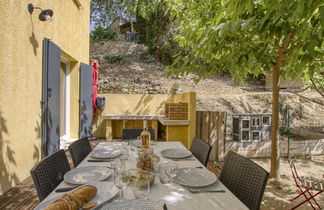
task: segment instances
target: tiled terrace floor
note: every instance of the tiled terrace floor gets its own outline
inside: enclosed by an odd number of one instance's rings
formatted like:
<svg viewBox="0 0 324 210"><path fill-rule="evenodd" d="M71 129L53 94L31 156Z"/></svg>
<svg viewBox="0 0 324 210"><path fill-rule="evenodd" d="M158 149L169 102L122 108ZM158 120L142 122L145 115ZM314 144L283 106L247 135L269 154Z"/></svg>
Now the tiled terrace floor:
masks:
<svg viewBox="0 0 324 210"><path fill-rule="evenodd" d="M34 186L33 181L31 177L28 177L28 178L20 183L15 187L12 188L8 191L2 195L0 197L0 209L3 210L13 210L17 209L28 210L32 209L37 206L39 202L37 194L36 189ZM72 160L69 152L67 150L66 153L70 164L72 169ZM94 147L101 141L99 140L97 141L92 141L91 143L92 147Z"/></svg>

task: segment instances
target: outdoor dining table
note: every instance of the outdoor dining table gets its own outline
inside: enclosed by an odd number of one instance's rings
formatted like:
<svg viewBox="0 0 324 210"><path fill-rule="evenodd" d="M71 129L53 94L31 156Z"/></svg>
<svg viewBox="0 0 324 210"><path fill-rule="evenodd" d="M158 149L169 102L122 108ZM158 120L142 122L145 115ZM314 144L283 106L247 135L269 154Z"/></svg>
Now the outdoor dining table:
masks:
<svg viewBox="0 0 324 210"><path fill-rule="evenodd" d="M166 184L161 184L158 174L155 177L154 185L150 188L149 199L158 203L165 203L169 210L183 209L187 210L192 209L201 209L205 210L210 209L248 209L239 199L218 180L217 180L212 189L225 190L225 193L212 192L192 193L185 187L176 183L172 183L173 187L171 188ZM160 158L160 161L172 161L172 160L165 158L161 155L161 151L165 149L175 148L186 149L180 142L158 142L155 148ZM191 160L182 159L184 160L173 161L178 164L178 168L183 168L188 167L192 168L197 167L201 167L205 170L209 170L201 164L197 159ZM88 159L92 159L89 154L77 167L90 166L108 166L110 162L88 162ZM127 145L127 142L100 142L93 150L100 149L108 146ZM125 163L127 169L136 168L136 164L137 160L134 153L131 152L128 159ZM42 202L46 202L48 200L60 195L64 196L64 192L58 193L57 194L54 189ZM74 186L64 181L56 188L59 188ZM104 181L113 182L113 175Z"/></svg>

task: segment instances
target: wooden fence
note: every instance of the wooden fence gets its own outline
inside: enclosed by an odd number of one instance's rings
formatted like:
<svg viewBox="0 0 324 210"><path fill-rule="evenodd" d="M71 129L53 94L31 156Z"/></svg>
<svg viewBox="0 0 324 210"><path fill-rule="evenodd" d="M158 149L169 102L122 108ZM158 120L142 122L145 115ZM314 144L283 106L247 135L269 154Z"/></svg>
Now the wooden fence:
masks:
<svg viewBox="0 0 324 210"><path fill-rule="evenodd" d="M224 143L225 139L225 122L226 114L225 112L205 111L196 111L196 138L202 139L203 140L209 143L212 147L212 149L209 160L212 161L216 161L223 160L224 158L224 151L225 147Z"/></svg>
<svg viewBox="0 0 324 210"><path fill-rule="evenodd" d="M223 161L228 151L233 151L249 158L263 158L271 156L271 140L265 141L232 141L231 122L231 116L224 112L206 111L196 111L196 137L205 141L211 145L212 149L209 160L212 161ZM289 152L294 155L324 155L324 139L312 140L292 140L288 143L287 139L280 141L280 155L285 158ZM225 137L229 137L226 140Z"/></svg>

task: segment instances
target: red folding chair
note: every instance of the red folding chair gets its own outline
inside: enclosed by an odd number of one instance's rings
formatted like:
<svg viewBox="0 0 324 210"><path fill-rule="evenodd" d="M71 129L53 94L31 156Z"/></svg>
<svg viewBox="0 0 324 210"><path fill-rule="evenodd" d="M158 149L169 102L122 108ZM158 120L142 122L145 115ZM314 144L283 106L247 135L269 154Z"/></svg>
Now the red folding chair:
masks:
<svg viewBox="0 0 324 210"><path fill-rule="evenodd" d="M291 155L289 155L288 160L291 169L292 175L296 185L300 192L301 193L289 201L293 201L299 197L303 195L306 199L302 202L301 202L291 209L295 209L307 202L310 204L313 209L316 209L314 204L310 201L314 201L314 202L319 209L321 209L321 208L318 203L315 199L315 196L319 195L324 189L324 180L321 181L312 177L305 177L303 176L299 177ZM313 191L317 191L316 192L315 194L310 193Z"/></svg>

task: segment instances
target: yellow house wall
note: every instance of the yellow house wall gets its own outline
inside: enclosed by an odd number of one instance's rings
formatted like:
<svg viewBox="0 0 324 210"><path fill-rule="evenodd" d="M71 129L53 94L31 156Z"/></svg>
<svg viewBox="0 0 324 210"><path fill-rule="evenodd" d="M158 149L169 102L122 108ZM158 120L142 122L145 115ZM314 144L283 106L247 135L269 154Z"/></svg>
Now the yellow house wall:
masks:
<svg viewBox="0 0 324 210"><path fill-rule="evenodd" d="M70 110L71 108L70 115L70 137L73 138L78 138L79 136L79 101L78 103L79 97L79 66L80 68L79 62L71 62L71 67L70 65L71 70L70 77Z"/></svg>
<svg viewBox="0 0 324 210"><path fill-rule="evenodd" d="M188 126L180 125L176 125L178 126L166 126L166 140L169 141L180 141L184 146L188 148L189 143L188 142Z"/></svg>
<svg viewBox="0 0 324 210"><path fill-rule="evenodd" d="M169 103L176 103L183 102L188 103L188 115L189 125L176 126L170 125L167 126L167 141L181 141L184 146L188 148L190 148L192 141L195 136L196 128L196 93L194 92L187 92L185 93L173 95L166 101Z"/></svg>
<svg viewBox="0 0 324 210"><path fill-rule="evenodd" d="M98 117L94 119L93 128L93 132L95 136L104 137L106 136L106 129L105 120L102 120L101 116L108 115L164 115L164 107L165 101L172 95L162 94L147 95L139 94L98 94L106 98L106 102L105 109ZM113 120L113 125L114 129L112 134L113 138L117 138L121 137L123 122L117 120ZM127 128L143 128L143 121L137 120L129 120L126 124ZM154 122L149 122L148 126L154 128L157 136L157 121L152 121Z"/></svg>
<svg viewBox="0 0 324 210"><path fill-rule="evenodd" d="M71 74L71 126L71 133L76 136L77 132L75 122L78 126L78 82L79 78L78 71L79 61L89 63L89 26L90 4L90 0L80 0L84 8L80 10L73 0L59 0L51 1L35 0L31 1L23 0L6 0L0 2L0 62L1 66L0 73L0 174L0 195L30 175L29 171L41 157L41 104L40 104L42 93L42 42L44 38L48 38L56 44L75 61ZM53 22L41 22L38 18L40 11L35 9L31 16L27 9L27 3L31 3L44 9L52 9L54 12Z"/></svg>
<svg viewBox="0 0 324 210"><path fill-rule="evenodd" d="M171 96L164 94L157 94L153 95L143 94L100 94L106 98L106 104L105 109L103 113L105 115L121 115L125 114L132 115L159 115L164 114L164 107L165 101Z"/></svg>
<svg viewBox="0 0 324 210"><path fill-rule="evenodd" d="M195 136L196 122L196 92L189 92L175 95L158 94L154 95L126 94L100 94L106 98L106 104L105 109L94 121L93 129L95 136L105 137L107 132L106 123L107 120L103 120L101 116L108 115L164 115L164 106L166 102L172 102L176 103L181 102L187 102L189 105L189 125L186 125L166 126L166 137L167 141L180 141L188 148L190 147L192 140ZM111 138L120 138L122 133L123 124L123 120L113 120L108 123L111 130ZM128 120L125 124L125 128L143 128L143 120ZM149 122L149 127L155 129L156 135L157 137L158 121L154 120Z"/></svg>
<svg viewBox="0 0 324 210"><path fill-rule="evenodd" d="M143 120L129 120L125 121L125 126L123 120L113 120L112 122L113 130L112 137L117 139L121 139L122 135L122 130L123 128L128 129L143 129ZM157 136L157 120L149 120L148 123L148 128L153 128L155 132L155 136Z"/></svg>

